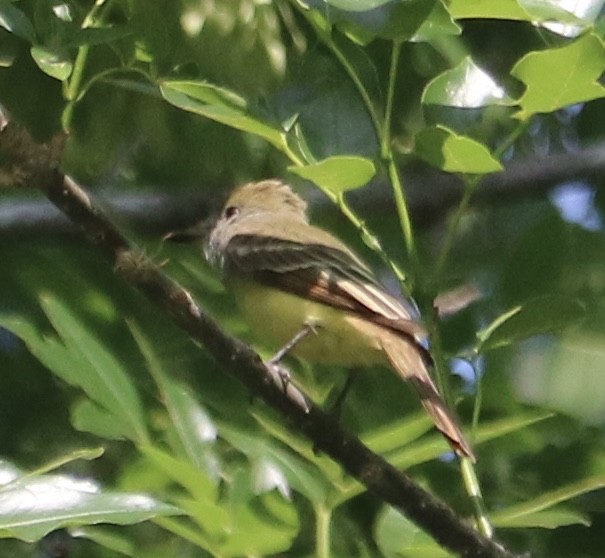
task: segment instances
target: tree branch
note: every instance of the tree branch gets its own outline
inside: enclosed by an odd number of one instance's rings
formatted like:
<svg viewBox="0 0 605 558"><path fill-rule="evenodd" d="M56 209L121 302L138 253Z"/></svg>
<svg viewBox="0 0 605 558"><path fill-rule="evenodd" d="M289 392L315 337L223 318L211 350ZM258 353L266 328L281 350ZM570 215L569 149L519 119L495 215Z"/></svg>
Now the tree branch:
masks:
<svg viewBox="0 0 605 558"><path fill-rule="evenodd" d="M458 517L453 510L370 450L357 438L344 431L336 421L316 406L292 383L285 384L278 370L263 363L258 355L248 346L226 334L192 298L190 294L167 276L129 243L111 223L83 189L59 171L58 162L60 139L49 145L37 145L21 127L9 122L0 133L0 154L8 164L3 168L1 185L10 182L10 175L21 187L29 184L42 192L81 230L91 243L98 247L122 277L147 295L150 300L164 310L179 327L204 346L221 366L247 386L253 394L284 415L293 427L300 431L321 451L330 456L374 494L400 511L431 535L438 543L463 557L490 558L515 558L513 554L493 541L485 538Z"/></svg>
<svg viewBox="0 0 605 558"><path fill-rule="evenodd" d="M574 152L561 152L539 157L530 157L509 162L504 171L484 178L473 197L474 205L486 205L504 200L538 198L562 182L574 180L594 181L605 174L605 142L601 142ZM101 195L111 213L128 220L129 225L142 231L157 234L194 222L216 209L208 191L213 189L206 184L203 194L184 193L178 197L154 190L137 193L124 193L124 189L114 185L101 189ZM454 175L424 167L402 169L412 216L417 225L427 227L441 221L450 209L458 204L463 192L463 183ZM0 202L0 234L33 234L73 232L73 225L60 211L51 209L43 200L21 199L12 197ZM392 192L387 183L379 183L350 193L352 205L358 205L365 214L388 214L393 212ZM331 204L320 192L310 191L311 202L319 206ZM0 171L0 186L4 183Z"/></svg>

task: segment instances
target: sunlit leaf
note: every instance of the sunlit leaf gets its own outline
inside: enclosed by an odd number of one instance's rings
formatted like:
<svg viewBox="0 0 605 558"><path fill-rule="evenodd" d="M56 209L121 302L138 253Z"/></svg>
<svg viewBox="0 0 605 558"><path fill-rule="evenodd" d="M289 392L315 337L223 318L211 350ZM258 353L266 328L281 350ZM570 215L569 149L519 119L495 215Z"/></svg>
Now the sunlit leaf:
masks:
<svg viewBox="0 0 605 558"><path fill-rule="evenodd" d="M483 422L476 430L468 434L472 444L477 445L514 433L553 416L553 412L536 411L496 420ZM389 454L389 461L400 468L407 468L434 459L447 453L450 449L443 437L438 434L433 434L425 439L401 448Z"/></svg>
<svg viewBox="0 0 605 558"><path fill-rule="evenodd" d="M426 87L422 96L422 103L427 104L434 104L464 108L477 108L492 105L508 105L513 104L513 100L507 95L503 87L497 84L491 76L477 65L471 57L467 55L455 68L448 70L434 78Z"/></svg>
<svg viewBox="0 0 605 558"><path fill-rule="evenodd" d="M572 525L577 525L590 526L590 521L587 515L564 506L556 506L546 510L532 512L518 517L506 518L500 518L499 513L491 518L495 527L500 528L522 528L520 529L535 528L554 529L565 526Z"/></svg>
<svg viewBox="0 0 605 558"><path fill-rule="evenodd" d="M495 159L484 145L468 137L459 135L444 126L438 125L423 130L416 136L415 153L421 158L436 167L449 172L472 174L486 174L502 170L501 164Z"/></svg>
<svg viewBox="0 0 605 558"><path fill-rule="evenodd" d="M536 497L531 500L497 511L492 516L494 523L503 527L516 527L533 526L532 522L542 521L542 527L554 528L558 526L554 521L558 518L562 522L558 525L563 525L572 519L568 513L563 513L555 508L554 513L550 516L541 514L557 505L576 497L605 487L605 475L597 475L576 482L565 485ZM581 515L577 514L574 523L584 523Z"/></svg>
<svg viewBox="0 0 605 558"><path fill-rule="evenodd" d="M472 19L476 18L489 19L499 19L522 20L528 21L531 19L528 13L520 7L517 0L451 0L448 4L448 8L452 16L456 19Z"/></svg>
<svg viewBox="0 0 605 558"><path fill-rule="evenodd" d="M66 80L71 74L73 66L72 62L65 52L49 50L42 47L36 46L31 48L31 55L41 70L50 76L61 81Z"/></svg>
<svg viewBox="0 0 605 558"><path fill-rule="evenodd" d="M81 431L91 433L103 438L117 440L129 438L131 433L129 429L123 429L123 423L115 420L115 415L107 411L89 399L82 399L74 404L70 411L71 422L75 428Z"/></svg>
<svg viewBox="0 0 605 558"><path fill-rule="evenodd" d="M450 36L460 35L461 31L461 27L454 21L450 13L441 1L438 1L427 19L422 24L411 39L412 42L430 42L434 40L440 40L445 36L452 35Z"/></svg>
<svg viewBox="0 0 605 558"><path fill-rule="evenodd" d="M377 515L374 527L374 535L382 556L389 558L411 557L418 558L446 558L452 555L441 547L424 531L392 507L384 506Z"/></svg>
<svg viewBox="0 0 605 558"><path fill-rule="evenodd" d="M505 19L531 22L554 32L568 36L575 36L592 24L602 5L602 0L589 0L585 2L568 2L564 0L450 0L449 9L453 17L457 19Z"/></svg>
<svg viewBox="0 0 605 558"><path fill-rule="evenodd" d="M220 555L231 556L266 556L286 552L291 546L299 530L300 524L296 507L278 493L274 491L252 499L248 501L240 501L237 493L230 507L233 512L233 525L236 526L232 536L226 538L222 541ZM238 479L247 476L246 471L241 470L234 480L234 486L241 484ZM245 478L243 484L248 484Z"/></svg>
<svg viewBox="0 0 605 558"><path fill-rule="evenodd" d="M519 100L521 109L516 116L521 119L528 119L532 114L551 112L569 105L588 101L605 96L605 88L598 81L605 68L605 48L599 38L592 34L587 34L563 47L528 53L512 69L511 74L526 84L526 90Z"/></svg>
<svg viewBox="0 0 605 558"><path fill-rule="evenodd" d="M497 318L489 325L477 333L479 342L477 350L482 352L510 344L537 334L555 332L576 323L585 316L585 308L578 300L565 296L550 295L532 299L521 304L506 312Z"/></svg>
<svg viewBox="0 0 605 558"><path fill-rule="evenodd" d="M379 454L384 454L413 442L432 428L432 421L425 412L421 412L403 419L390 422L381 428L364 433L362 437L363 442L375 452Z"/></svg>
<svg viewBox="0 0 605 558"><path fill-rule="evenodd" d="M273 441L256 436L252 436L248 433L223 425L220 430L221 436L228 440L233 446L247 455L252 464L262 461L265 466L270 465L277 468L287 479L289 484L297 491L305 495L312 503L324 502L328 491L328 485L323 477L319 476L311 471L307 463L281 449Z"/></svg>
<svg viewBox="0 0 605 558"><path fill-rule="evenodd" d="M373 0L366 2L351 0L337 0L327 3L320 0L307 0L304 4L314 8L311 14L306 14L309 20L324 37L328 37L327 31L335 24L350 39L359 44L367 44L377 38L402 41L408 40L415 34L431 12L437 0L400 0L396 2L379 0Z"/></svg>
<svg viewBox="0 0 605 558"><path fill-rule="evenodd" d="M384 455L390 463L399 469L403 470L440 457L451 452L451 448L440 434L435 433L420 440L406 445L401 445ZM536 411L496 420L483 422L475 431L467 433L469 438L474 446L514 433L553 416L553 412ZM365 491L365 487L353 480L348 479L340 484L339 488L338 502L342 503Z"/></svg>
<svg viewBox="0 0 605 558"><path fill-rule="evenodd" d="M173 456L162 450L153 446L141 446L141 452L153 465L159 469L170 478L185 488L197 501L207 501L212 502L216 501L218 491L217 482L198 468L185 459Z"/></svg>
<svg viewBox="0 0 605 558"><path fill-rule="evenodd" d="M393 0L326 0L326 3L337 8L349 11L367 11L379 7L392 1Z"/></svg>
<svg viewBox="0 0 605 558"><path fill-rule="evenodd" d="M195 113L239 130L251 133L263 138L280 150L285 150L286 144L282 130L268 124L262 119L254 117L249 113L246 101L235 93L223 88L201 81L164 80L160 84L160 90L166 101L184 110Z"/></svg>
<svg viewBox="0 0 605 558"><path fill-rule="evenodd" d="M603 6L603 0L588 0L581 2L569 2L565 0L550 0L546 2L542 0L518 0L521 7L537 22L543 27L555 33L568 37L576 37L588 28L593 25Z"/></svg>
<svg viewBox="0 0 605 558"><path fill-rule="evenodd" d="M302 167L290 166L288 169L290 172L313 182L321 188L330 192L337 194L363 186L369 182L375 174L376 170L373 162L367 158L348 156L337 156L328 158L314 164L307 165Z"/></svg>
<svg viewBox="0 0 605 558"><path fill-rule="evenodd" d="M78 460L93 460L97 459L104 454L104 448L100 447L94 448L86 448L73 450L66 454L56 458L51 461L40 466L27 474L31 476L45 474Z"/></svg>
<svg viewBox="0 0 605 558"><path fill-rule="evenodd" d="M55 475L33 476L26 475L0 488L0 537L14 537L30 542L37 540L53 530L65 527L103 523L126 525L140 522L163 515L173 515L182 513L177 507L162 503L144 494L126 493L102 490L99 485L92 481L65 475Z"/></svg>
<svg viewBox="0 0 605 558"><path fill-rule="evenodd" d="M254 409L251 413L254 417L270 435L290 448L307 461L311 462L317 471L321 471L321 475L316 473L312 475L314 482L310 484L304 478L300 484L292 478L291 483L294 488L298 490L300 485L304 487L303 492L311 501L318 503L324 502L326 496L329 492L330 482L337 483L342 477L342 471L336 463L324 455L313 451L312 445L307 440L293 432L283 423L268 414Z"/></svg>

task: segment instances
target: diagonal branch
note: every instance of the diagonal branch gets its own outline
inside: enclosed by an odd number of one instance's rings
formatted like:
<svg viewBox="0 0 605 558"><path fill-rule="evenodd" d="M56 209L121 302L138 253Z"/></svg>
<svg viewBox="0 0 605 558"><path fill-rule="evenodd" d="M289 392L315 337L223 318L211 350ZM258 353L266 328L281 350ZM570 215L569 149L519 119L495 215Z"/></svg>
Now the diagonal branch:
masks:
<svg viewBox="0 0 605 558"><path fill-rule="evenodd" d="M204 347L224 369L240 380L252 393L283 414L292 426L304 434L320 450L330 456L374 494L397 509L430 534L441 545L463 557L490 558L515 558L513 554L491 540L485 538L457 516L453 510L370 450L357 438L348 433L332 418L315 405L292 383L285 385L278 370L265 364L251 348L226 334L192 298L189 293L168 277L135 248L110 222L82 188L59 170L60 140L48 145L37 145L25 131L14 123L4 124L0 137L0 156L4 164L0 185L9 183L12 175L13 183L38 189L78 226L91 243L98 247L123 279L146 294L150 300L164 310L176 324Z"/></svg>

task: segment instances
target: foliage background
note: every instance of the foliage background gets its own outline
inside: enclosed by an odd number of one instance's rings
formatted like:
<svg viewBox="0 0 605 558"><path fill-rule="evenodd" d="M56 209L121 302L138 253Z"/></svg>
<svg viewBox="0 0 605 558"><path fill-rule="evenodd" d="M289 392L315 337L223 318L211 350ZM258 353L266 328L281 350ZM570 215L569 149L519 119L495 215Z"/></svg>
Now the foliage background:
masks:
<svg viewBox="0 0 605 558"><path fill-rule="evenodd" d="M191 289L229 330L253 341L220 283L192 249L163 246L159 232L208 212L235 183L271 176L285 176L312 200L314 221L335 232L376 265L394 290L398 283L356 229L362 222L374 233L393 262L411 273L406 284L426 312L435 294L473 281L485 296L437 325L427 312L438 357L460 374L450 381L466 425L480 404L476 431L479 478L500 538L513 548L540 556L601 556L603 547L605 380L605 280L602 185L604 88L598 83L604 67L602 2L587 2L571 13L564 2L367 1L271 2L255 0L1 1L0 6L0 102L41 141L63 128L69 132L62 168L96 193L123 228L156 260ZM49 555L54 545L66 545L70 556L329 555L438 556L440 551L420 533L362 491L240 388L136 293L126 289L96 253L55 218L47 202L30 192L4 190L0 202L0 357L0 431L3 485L0 495L0 551L7 556ZM342 422L465 515L473 513L455 462L440 456L445 450L403 384L378 369L358 376L344 409ZM95 479L105 500L85 498L83 487L72 487L82 505L65 518L47 502L60 501L65 479ZM414 236L405 235L389 184L391 159L401 173L414 225ZM340 375L295 364L299 381L320 401ZM365 158L346 163L336 159L334 172L319 174L309 164L338 154ZM156 498L145 517L129 497L136 491ZM24 506L35 481L52 497ZM354 190L368 164L378 170L369 185ZM302 166L320 189L302 180L288 165ZM361 92L368 95L380 124L377 128ZM499 159L506 170L481 183L483 175L499 170ZM380 123L391 100L392 115Z"/></svg>

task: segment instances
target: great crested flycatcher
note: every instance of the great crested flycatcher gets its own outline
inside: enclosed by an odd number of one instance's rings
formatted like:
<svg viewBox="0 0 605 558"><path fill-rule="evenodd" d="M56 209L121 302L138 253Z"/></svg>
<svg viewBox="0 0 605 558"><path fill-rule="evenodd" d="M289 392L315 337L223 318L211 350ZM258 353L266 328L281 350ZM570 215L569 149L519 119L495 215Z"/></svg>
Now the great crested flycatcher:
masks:
<svg viewBox="0 0 605 558"><path fill-rule="evenodd" d="M306 202L292 191L288 185L277 179L244 184L231 194L207 241L205 252L207 259L221 270L225 280L250 326L264 339L282 346L297 337L297 342L291 344L291 353L311 362L354 367L377 364L389 366L414 387L435 425L458 454L473 458L473 453L457 422L440 395L429 373L431 358L422 342L426 334L405 305L385 291L369 269L347 246L325 231L309 224ZM193 240L199 236L194 229L170 235L176 241Z"/></svg>

